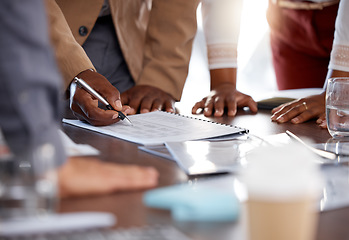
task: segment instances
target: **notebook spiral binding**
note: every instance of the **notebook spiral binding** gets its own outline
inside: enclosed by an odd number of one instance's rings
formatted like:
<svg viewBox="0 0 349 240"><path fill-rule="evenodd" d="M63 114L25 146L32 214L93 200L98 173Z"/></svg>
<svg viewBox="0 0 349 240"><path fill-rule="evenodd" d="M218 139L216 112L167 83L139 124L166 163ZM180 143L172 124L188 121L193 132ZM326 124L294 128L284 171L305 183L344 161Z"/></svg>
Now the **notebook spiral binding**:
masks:
<svg viewBox="0 0 349 240"><path fill-rule="evenodd" d="M166 112L166 113L176 115L182 117L188 118L190 119L194 119L215 124L224 126L231 127L238 129L239 129L241 134L248 134L249 132L249 130L244 128L229 124L226 124L213 121L205 119L198 118L177 113L170 112Z"/></svg>

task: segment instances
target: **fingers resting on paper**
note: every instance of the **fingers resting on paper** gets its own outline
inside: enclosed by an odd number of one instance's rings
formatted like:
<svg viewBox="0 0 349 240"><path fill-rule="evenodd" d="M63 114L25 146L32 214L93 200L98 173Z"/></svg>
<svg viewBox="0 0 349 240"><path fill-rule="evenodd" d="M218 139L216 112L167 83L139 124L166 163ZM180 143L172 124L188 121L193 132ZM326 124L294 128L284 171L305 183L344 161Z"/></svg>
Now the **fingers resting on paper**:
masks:
<svg viewBox="0 0 349 240"><path fill-rule="evenodd" d="M223 116L225 110L228 116L235 116L238 108L249 107L250 111L254 113L257 112L257 103L250 96L237 91L234 84L225 83L221 84L211 91L209 95L198 102L193 106L192 111L193 114L197 114L203 111L204 116L212 116L219 117Z"/></svg>
<svg viewBox="0 0 349 240"><path fill-rule="evenodd" d="M93 97L85 90L75 86L75 84L71 84L70 91L70 107L75 116L80 120L84 120L88 122L92 125L98 126L105 125L109 125L119 121L117 111L107 110L98 107L98 100ZM87 83L111 104L113 108L119 111L123 111L127 115L130 111L129 106L122 106L120 98L120 94L116 88L112 86L108 80L103 76L99 73L87 70L77 75L77 77L83 79Z"/></svg>
<svg viewBox="0 0 349 240"><path fill-rule="evenodd" d="M315 118L319 118L318 124L322 127L323 123L323 119L325 119L325 92L320 94L311 96L303 98L287 103L281 105L273 109L272 112L271 120L280 123L290 122L295 124L302 123L311 119Z"/></svg>
<svg viewBox="0 0 349 240"><path fill-rule="evenodd" d="M136 190L155 187L157 184L159 175L156 169L152 167L142 167L134 165L123 165L105 162L103 162L95 158L88 158L72 157L62 166L58 170L58 177L59 193L61 198L74 197L105 194L119 191Z"/></svg>
<svg viewBox="0 0 349 240"><path fill-rule="evenodd" d="M138 85L140 86L135 86L121 94L122 103L130 106L130 114L143 113L154 111L161 110L169 112L175 112L175 99L169 94L158 88L150 86L142 85Z"/></svg>

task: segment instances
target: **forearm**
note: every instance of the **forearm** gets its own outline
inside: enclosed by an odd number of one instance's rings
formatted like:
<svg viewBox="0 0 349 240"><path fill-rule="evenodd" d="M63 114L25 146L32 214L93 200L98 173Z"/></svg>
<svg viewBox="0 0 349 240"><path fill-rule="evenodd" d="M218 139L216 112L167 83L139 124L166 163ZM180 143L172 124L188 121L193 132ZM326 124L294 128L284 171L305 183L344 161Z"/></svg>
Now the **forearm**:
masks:
<svg viewBox="0 0 349 240"><path fill-rule="evenodd" d="M236 77L237 69L235 68L223 68L221 69L212 69L210 70L211 90L213 90L217 87L223 84L229 84L235 87L236 89Z"/></svg>

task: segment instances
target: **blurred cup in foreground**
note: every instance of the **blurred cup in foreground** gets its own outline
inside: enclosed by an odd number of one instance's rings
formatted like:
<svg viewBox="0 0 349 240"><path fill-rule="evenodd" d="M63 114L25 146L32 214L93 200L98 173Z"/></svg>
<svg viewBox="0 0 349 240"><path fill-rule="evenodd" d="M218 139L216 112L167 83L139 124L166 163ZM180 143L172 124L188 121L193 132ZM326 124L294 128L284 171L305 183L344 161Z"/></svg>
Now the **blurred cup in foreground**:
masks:
<svg viewBox="0 0 349 240"><path fill-rule="evenodd" d="M317 156L299 144L293 143L286 146L270 147L264 147L251 151L247 156L247 167L242 173L242 180L247 188L248 195L248 199L246 203L247 208L248 230L247 234L250 240L313 240L315 237L318 215L317 204L321 196L322 178L316 162Z"/></svg>
<svg viewBox="0 0 349 240"><path fill-rule="evenodd" d="M22 156L12 156L0 157L0 220L20 220L29 217L46 215L55 212L57 202L57 179L55 170L54 159L55 150L53 146L49 144L44 144L34 151L34 154Z"/></svg>
<svg viewBox="0 0 349 240"><path fill-rule="evenodd" d="M349 137L349 77L339 77L337 78L332 78L328 79L327 87L326 92L326 115L328 131L332 137L337 138L345 137Z"/></svg>

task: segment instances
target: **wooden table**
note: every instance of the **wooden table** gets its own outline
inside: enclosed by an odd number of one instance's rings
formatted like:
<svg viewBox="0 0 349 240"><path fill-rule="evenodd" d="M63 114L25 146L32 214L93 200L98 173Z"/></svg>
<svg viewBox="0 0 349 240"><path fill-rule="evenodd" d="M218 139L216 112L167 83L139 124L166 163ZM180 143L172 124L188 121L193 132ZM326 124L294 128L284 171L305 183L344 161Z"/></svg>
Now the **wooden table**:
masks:
<svg viewBox="0 0 349 240"><path fill-rule="evenodd" d="M226 223L194 223L176 222L172 220L169 212L164 210L159 210L147 208L142 202L142 198L144 191L135 191L131 192L124 192L96 197L90 197L75 199L70 199L62 201L60 205L60 212L93 211L106 211L115 214L117 218L117 223L115 228L136 227L152 224L161 223L167 223L172 224L181 231L193 239L214 239L219 240L228 239L232 240L237 239L236 234L238 228L237 223L232 222ZM71 139L77 143L89 144L101 151L99 158L106 161L129 164L133 164L156 167L160 173L159 187L166 186L187 181L189 177L173 162L150 154L137 149L138 145L132 143L68 125L63 124L63 129ZM251 133L262 137L283 132L289 130L297 135L301 137L306 137L318 143L327 141L331 137L326 129L320 129L316 124L314 120L303 124L296 125L288 123L278 124L270 121L270 112L265 110L261 110L256 114L252 114L239 109L238 115L234 118L225 117L221 118L209 118L212 120L223 123L235 125L249 129ZM349 239L349 208L342 208L337 210L329 211L321 213L319 222L317 240L340 240ZM180 112L189 115L189 110Z"/></svg>

